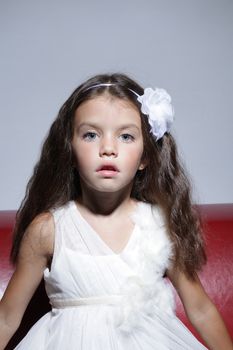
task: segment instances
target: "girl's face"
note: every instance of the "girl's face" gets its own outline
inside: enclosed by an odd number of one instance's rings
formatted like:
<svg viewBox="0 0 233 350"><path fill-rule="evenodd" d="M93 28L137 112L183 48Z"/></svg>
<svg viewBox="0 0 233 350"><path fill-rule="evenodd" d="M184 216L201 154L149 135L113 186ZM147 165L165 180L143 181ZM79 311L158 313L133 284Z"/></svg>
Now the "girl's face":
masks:
<svg viewBox="0 0 233 350"><path fill-rule="evenodd" d="M103 95L82 103L77 109L74 118L74 132L72 142L72 146L77 168L79 173L82 189L85 185L89 189L102 192L115 192L132 186L134 177L138 169L143 169L143 165L141 160L143 151L143 141L140 115L136 108L129 102L107 95Z"/></svg>

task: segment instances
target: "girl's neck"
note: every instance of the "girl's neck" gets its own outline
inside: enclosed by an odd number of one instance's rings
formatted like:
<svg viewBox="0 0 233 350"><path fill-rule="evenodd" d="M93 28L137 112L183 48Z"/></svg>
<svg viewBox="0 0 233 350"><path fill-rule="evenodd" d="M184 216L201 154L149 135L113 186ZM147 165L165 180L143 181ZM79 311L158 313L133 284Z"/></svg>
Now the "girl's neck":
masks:
<svg viewBox="0 0 233 350"><path fill-rule="evenodd" d="M89 211L93 213L105 216L108 215L117 215L123 212L131 209L135 204L136 200L130 197L130 193L116 193L101 193L95 194L91 191L86 190L82 191L82 195L77 199L77 203L81 206L86 208Z"/></svg>

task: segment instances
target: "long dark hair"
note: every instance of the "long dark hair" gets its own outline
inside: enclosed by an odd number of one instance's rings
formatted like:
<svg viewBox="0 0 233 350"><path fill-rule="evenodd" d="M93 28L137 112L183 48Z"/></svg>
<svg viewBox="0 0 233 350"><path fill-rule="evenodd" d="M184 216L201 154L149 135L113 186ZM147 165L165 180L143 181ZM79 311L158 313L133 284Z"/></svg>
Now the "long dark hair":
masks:
<svg viewBox="0 0 233 350"><path fill-rule="evenodd" d="M17 213L11 256L12 261L16 262L22 238L27 227L37 215L63 205L69 201L77 198L80 194L79 174L74 166L71 142L73 134L74 114L78 107L84 102L106 93L118 98L129 101L135 105L140 112L144 145L143 157L146 161L147 165L144 170L137 172L134 181L131 196L138 200L160 205L164 211L169 235L174 245L174 265L190 277L194 277L196 271L200 269L206 259L202 237L199 217L191 201L190 184L184 169L178 157L176 144L171 134L167 132L157 143L151 134L148 119L141 113L140 106L136 96L131 90L142 96L144 90L140 85L124 74L101 74L88 80L77 88L63 105L51 127L43 146L40 159L36 165L32 176L27 186L26 194ZM104 83L114 83L110 86L94 86Z"/></svg>

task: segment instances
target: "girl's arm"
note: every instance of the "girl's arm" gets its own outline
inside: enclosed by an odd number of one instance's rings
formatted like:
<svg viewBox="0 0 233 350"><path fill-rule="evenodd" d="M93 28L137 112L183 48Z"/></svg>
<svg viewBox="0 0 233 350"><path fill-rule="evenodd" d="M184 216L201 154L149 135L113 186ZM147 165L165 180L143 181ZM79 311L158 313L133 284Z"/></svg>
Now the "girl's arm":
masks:
<svg viewBox="0 0 233 350"><path fill-rule="evenodd" d="M230 336L220 315L215 306L206 293L197 275L194 280L189 279L185 274L174 269L167 272L168 276L178 293L184 307L187 317L206 343L210 350L233 350L233 345Z"/></svg>
<svg viewBox="0 0 233 350"><path fill-rule="evenodd" d="M48 263L53 251L54 229L52 214L42 214L35 218L26 231L22 241L17 262L15 271L0 302L0 350L3 350L19 326L24 313L27 306L42 278L44 269L48 266Z"/></svg>

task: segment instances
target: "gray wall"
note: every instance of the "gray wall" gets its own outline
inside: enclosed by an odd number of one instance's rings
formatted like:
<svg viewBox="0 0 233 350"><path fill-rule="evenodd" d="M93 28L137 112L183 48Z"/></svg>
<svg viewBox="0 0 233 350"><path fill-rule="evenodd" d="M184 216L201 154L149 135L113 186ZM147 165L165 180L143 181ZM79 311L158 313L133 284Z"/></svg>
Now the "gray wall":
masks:
<svg viewBox="0 0 233 350"><path fill-rule="evenodd" d="M0 5L0 39L1 43L0 66L1 72L0 89L1 117L0 142L0 209L16 209L24 195L25 187L39 154L42 141L60 106L76 86L91 75L103 72L121 71L130 75L146 86L166 88L172 96L176 114L176 120L173 132L177 138L179 148L194 183L194 199L200 203L210 203L233 202L233 164L232 160L233 140L232 134L233 126L232 110L233 92L233 71L232 67L233 57L233 0L122 0L114 1L42 0L38 1L28 0L15 1L11 0L1 0Z"/></svg>

